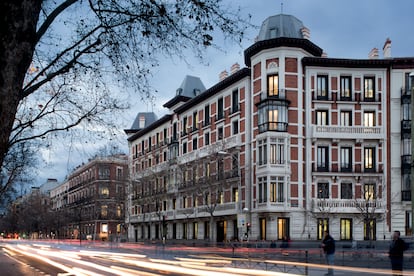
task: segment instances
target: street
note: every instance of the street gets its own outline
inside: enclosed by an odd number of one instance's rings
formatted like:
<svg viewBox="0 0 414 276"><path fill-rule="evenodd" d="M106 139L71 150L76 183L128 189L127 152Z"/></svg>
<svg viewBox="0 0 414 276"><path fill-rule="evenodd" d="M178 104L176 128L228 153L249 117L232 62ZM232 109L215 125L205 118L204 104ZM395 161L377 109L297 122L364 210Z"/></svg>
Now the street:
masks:
<svg viewBox="0 0 414 276"><path fill-rule="evenodd" d="M235 252L230 249L214 247L190 247L173 245L169 246L149 245L129 243L86 243L57 241L3 240L0 244L1 249L0 260L0 269L3 275L80 275L129 275L219 275L323 275L327 272L327 266L319 263L305 261L301 259L299 251L293 249L285 251L281 256L279 250L270 251L264 248L238 248ZM390 275L388 264L374 268L370 267L358 267L346 265L338 253L335 268L335 275ZM404 271L404 275L414 275L413 269ZM317 252L312 252L314 258ZM361 255L360 260L365 258Z"/></svg>

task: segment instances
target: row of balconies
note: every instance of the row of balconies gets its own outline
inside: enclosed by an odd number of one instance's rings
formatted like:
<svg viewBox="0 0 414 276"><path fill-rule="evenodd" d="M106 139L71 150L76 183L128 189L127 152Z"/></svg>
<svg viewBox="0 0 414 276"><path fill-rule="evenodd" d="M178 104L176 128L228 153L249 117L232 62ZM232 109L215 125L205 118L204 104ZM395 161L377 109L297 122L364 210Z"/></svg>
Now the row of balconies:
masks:
<svg viewBox="0 0 414 276"><path fill-rule="evenodd" d="M381 102L381 93L374 92L374 97L362 97L361 92L354 92L350 91L350 96L342 96L338 93L340 92L332 91L332 92L322 96L317 94L314 90L312 93L312 98L313 100L324 101L330 101L335 102L339 101L360 103L363 102Z"/></svg>
<svg viewBox="0 0 414 276"><path fill-rule="evenodd" d="M350 139L357 140L370 139L368 140L376 139L381 141L384 137L383 128L379 126L375 127L353 126L342 126L317 125L313 126L311 132L312 138L316 138L339 139Z"/></svg>
<svg viewBox="0 0 414 276"><path fill-rule="evenodd" d="M386 209L386 202L382 199L369 200L361 199L313 199L311 211L315 213L355 214L359 215L370 214L383 214ZM164 217L168 220L187 219L211 216L210 215L210 210L214 208L214 216L231 215L237 215L240 211L236 202L228 202L230 203L218 204L215 206L203 206L177 209L165 211L157 212L151 212L143 214L131 215L129 219L131 223L156 221L160 221L160 218ZM253 211L280 212L287 212L291 210L284 202L275 204L268 203L258 205Z"/></svg>
<svg viewBox="0 0 414 276"><path fill-rule="evenodd" d="M323 172L332 173L383 173L383 164L378 164L376 167L375 163L372 168L363 168L362 164L357 164L351 165L351 163L343 164L342 163L339 167L338 164L326 164L326 166L317 165L315 161L312 166L312 172L320 172L325 173Z"/></svg>

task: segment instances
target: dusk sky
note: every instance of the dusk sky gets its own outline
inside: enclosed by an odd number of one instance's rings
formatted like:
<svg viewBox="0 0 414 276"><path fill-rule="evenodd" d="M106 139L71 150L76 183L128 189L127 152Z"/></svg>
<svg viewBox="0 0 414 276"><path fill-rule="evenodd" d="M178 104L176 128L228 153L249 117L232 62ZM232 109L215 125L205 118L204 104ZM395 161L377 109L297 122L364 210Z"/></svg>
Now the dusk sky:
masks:
<svg viewBox="0 0 414 276"><path fill-rule="evenodd" d="M414 57L414 35L412 30L414 26L414 0L284 0L222 0L226 4L240 5L244 14L252 14L251 24L257 25L257 29L251 29L241 47L227 43L221 46L224 51L219 51L211 49L206 52L205 61L208 65L203 65L197 60L189 58L190 66L177 59L165 59L159 68L155 69L152 81L153 87L159 91L156 97L155 105L145 105L137 99L130 99L134 107L119 120L120 130L129 129L137 113L152 111L160 117L168 112L161 106L173 97L177 89L186 75L199 76L207 89L217 83L219 73L225 70L230 71L231 64L238 63L244 68L243 51L253 44L261 24L267 17L281 13L283 4L283 13L295 16L310 30L310 40L321 48L332 58L366 59L371 48L378 48L381 59L384 42L388 38L392 40L391 53L392 57ZM47 178L57 178L60 182L75 167L82 162L86 162L89 156L87 148L72 151L68 147L51 150L44 154L46 165L40 165L37 181L39 185L45 182ZM126 135L123 147L127 150Z"/></svg>

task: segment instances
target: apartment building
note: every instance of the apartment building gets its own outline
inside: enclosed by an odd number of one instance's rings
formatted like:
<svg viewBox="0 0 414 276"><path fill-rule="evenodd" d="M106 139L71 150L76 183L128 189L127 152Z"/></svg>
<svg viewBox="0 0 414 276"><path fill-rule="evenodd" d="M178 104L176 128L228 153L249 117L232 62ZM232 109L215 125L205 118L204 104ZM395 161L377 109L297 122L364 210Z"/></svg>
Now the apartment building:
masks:
<svg viewBox="0 0 414 276"><path fill-rule="evenodd" d="M52 208L60 219L59 223L56 226L60 237L79 239L96 239L105 240L117 238L121 238L125 233L124 221L125 215L125 207L126 191L128 179L128 157L125 155L113 155L105 157L96 157L85 164L81 165L68 175L65 181L50 191Z"/></svg>
<svg viewBox="0 0 414 276"><path fill-rule="evenodd" d="M145 116L138 118L131 129L127 130L130 153L130 172L131 176L126 223L130 240L153 239L206 239L219 242L233 239L274 240L286 236L292 239L321 239L326 228L339 240L371 240L388 238L390 231L396 229L411 235L412 206L411 201L411 93L414 82L414 58L391 58L391 40L385 40L382 59L377 49L372 49L367 59L350 59L328 58L321 48L310 40L310 31L295 16L280 14L266 18L255 43L244 51L246 68L234 63L229 73L222 72L218 83L206 90L199 78L187 75L173 98L163 105L170 110L167 115L144 126Z"/></svg>

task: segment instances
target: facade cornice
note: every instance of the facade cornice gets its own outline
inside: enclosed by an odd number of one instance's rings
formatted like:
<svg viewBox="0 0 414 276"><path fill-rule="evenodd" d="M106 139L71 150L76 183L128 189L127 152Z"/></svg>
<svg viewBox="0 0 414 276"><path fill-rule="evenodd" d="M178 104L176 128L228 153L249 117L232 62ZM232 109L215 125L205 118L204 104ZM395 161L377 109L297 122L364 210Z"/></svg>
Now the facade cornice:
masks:
<svg viewBox="0 0 414 276"><path fill-rule="evenodd" d="M163 117L156 121L152 124L147 127L140 130L136 131L136 133L126 139L129 141L133 141L137 139L150 132L161 125L171 120L172 116L171 114L166 114L168 115L164 115ZM125 132L127 131L126 129Z"/></svg>
<svg viewBox="0 0 414 276"><path fill-rule="evenodd" d="M194 98L183 105L174 110L175 113L179 114L198 104L202 102L208 98L220 92L227 87L244 78L250 76L250 69L245 67L230 75L223 80L218 83L199 95Z"/></svg>
<svg viewBox="0 0 414 276"><path fill-rule="evenodd" d="M315 57L304 57L302 60L302 65L306 67L307 66L317 66L330 67L353 68L386 68L390 67L393 61L392 59L345 59L337 58Z"/></svg>
<svg viewBox="0 0 414 276"><path fill-rule="evenodd" d="M324 51L319 47L307 39L294 38L282 37L276 38L267 40L259 41L254 44L248 48L244 52L245 59L245 63L249 68L251 65L251 60L252 56L253 56L261 51L268 49L280 47L285 47L300 48L310 53L311 55L320 57Z"/></svg>

